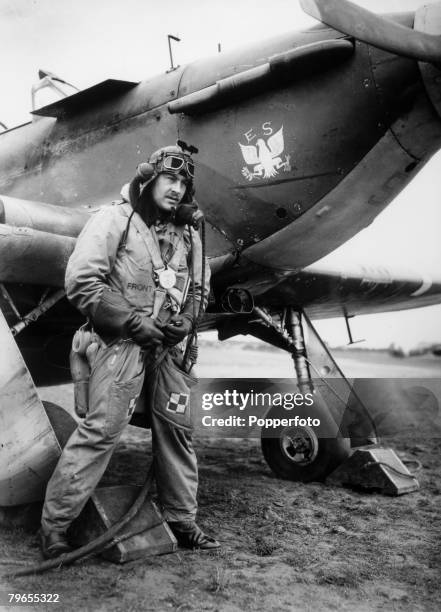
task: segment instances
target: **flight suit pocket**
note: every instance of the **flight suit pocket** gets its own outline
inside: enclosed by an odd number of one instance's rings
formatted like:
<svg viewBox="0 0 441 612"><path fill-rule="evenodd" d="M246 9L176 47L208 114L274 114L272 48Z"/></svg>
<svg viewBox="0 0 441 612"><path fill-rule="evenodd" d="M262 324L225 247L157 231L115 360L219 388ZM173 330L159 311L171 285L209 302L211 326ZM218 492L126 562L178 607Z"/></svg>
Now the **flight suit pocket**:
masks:
<svg viewBox="0 0 441 612"><path fill-rule="evenodd" d="M191 432L194 427L194 418L191 403L191 388L197 383L197 379L191 376L178 367L170 355L169 353L162 362L156 371L151 391L150 403L152 411L162 419L181 429Z"/></svg>
<svg viewBox="0 0 441 612"><path fill-rule="evenodd" d="M126 381L116 381L112 383L110 389L108 406L104 426L105 432L107 436L115 436L119 434L130 421L142 389L144 378L144 370L136 376Z"/></svg>

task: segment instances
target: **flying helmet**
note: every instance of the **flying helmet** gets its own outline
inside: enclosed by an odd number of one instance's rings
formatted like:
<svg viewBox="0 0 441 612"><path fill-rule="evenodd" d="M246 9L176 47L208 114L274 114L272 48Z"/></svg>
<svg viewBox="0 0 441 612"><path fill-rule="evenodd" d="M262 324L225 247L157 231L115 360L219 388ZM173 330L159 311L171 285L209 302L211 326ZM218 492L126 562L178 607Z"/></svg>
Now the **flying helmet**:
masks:
<svg viewBox="0 0 441 612"><path fill-rule="evenodd" d="M190 155L186 153L180 145L172 145L163 147L153 152L150 156L149 160L138 165L137 172L137 176L143 184L143 190L161 173L171 173L184 175L188 181L188 185L182 203L191 202L194 194L193 180L194 180L195 167L194 162Z"/></svg>

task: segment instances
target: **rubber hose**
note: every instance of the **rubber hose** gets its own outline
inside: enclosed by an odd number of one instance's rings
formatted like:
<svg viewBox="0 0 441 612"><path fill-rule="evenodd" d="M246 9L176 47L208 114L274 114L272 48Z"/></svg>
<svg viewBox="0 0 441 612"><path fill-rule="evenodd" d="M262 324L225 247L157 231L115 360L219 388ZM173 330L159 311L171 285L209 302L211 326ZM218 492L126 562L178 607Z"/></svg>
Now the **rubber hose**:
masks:
<svg viewBox="0 0 441 612"><path fill-rule="evenodd" d="M106 544L129 522L134 518L141 508L146 499L152 484L153 478L153 463L149 469L146 479L134 503L123 517L108 529L105 533L83 546L69 553L63 554L56 558L45 561L37 565L31 566L15 572L4 574L3 578L11 578L43 573L51 569L58 568L64 565L68 565L80 559L93 553Z"/></svg>
<svg viewBox="0 0 441 612"><path fill-rule="evenodd" d="M205 220L201 219L201 236L202 252L201 256L202 262L201 287L201 299L199 305L198 313L193 325L192 333L188 338L182 363L186 366L187 361L192 343L197 333L197 328L202 318L204 308L205 274L206 239L205 230ZM193 257L192 260L192 269L193 303L193 307L195 304L194 275ZM191 237L191 231L190 233L190 239ZM208 295L207 300L208 302Z"/></svg>
<svg viewBox="0 0 441 612"><path fill-rule="evenodd" d="M202 219L201 224L201 229L202 257L202 264L201 287L201 300L199 306L196 328L197 330L197 327L201 321L204 311L204 301L203 296L205 289L205 270L206 242L206 234L205 221L206 220ZM208 304L209 295L207 295L207 306Z"/></svg>

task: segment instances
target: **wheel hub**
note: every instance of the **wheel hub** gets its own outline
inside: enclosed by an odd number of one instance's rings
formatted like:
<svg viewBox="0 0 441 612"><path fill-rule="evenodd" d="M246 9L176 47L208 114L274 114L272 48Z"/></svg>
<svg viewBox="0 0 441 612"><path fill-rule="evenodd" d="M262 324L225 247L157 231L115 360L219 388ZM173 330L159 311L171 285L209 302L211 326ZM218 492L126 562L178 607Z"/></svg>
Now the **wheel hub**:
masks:
<svg viewBox="0 0 441 612"><path fill-rule="evenodd" d="M319 448L319 441L315 432L311 427L305 426L306 427L288 428L283 430L280 439L280 446L285 457L290 461L298 465L307 465L313 462L317 456Z"/></svg>

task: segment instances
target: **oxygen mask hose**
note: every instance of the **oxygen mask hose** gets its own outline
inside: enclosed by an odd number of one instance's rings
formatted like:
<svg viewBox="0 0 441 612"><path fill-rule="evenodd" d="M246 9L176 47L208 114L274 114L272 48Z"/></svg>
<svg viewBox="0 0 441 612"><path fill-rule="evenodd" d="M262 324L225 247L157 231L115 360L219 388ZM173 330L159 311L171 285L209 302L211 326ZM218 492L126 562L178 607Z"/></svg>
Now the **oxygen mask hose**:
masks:
<svg viewBox="0 0 441 612"><path fill-rule="evenodd" d="M194 328L196 330L201 321L204 311L204 303L205 281L206 277L205 270L206 244L206 235L205 220L203 217L200 223L201 223L201 235L202 253L201 257L202 261L201 286L201 299L200 303L196 322ZM209 296L207 294L207 302Z"/></svg>
<svg viewBox="0 0 441 612"><path fill-rule="evenodd" d="M43 573L49 570L71 564L76 561L97 552L112 540L118 532L137 515L144 503L151 488L153 477L153 463L149 470L145 481L136 499L133 504L124 516L100 536L83 546L69 553L63 554L56 558L48 560L36 565L24 568L24 569L2 575L3 578L9 579L17 577Z"/></svg>
<svg viewBox="0 0 441 612"><path fill-rule="evenodd" d="M196 299L195 284L194 261L194 246L191 231L190 236L192 255L192 262L191 275L192 289L193 293L192 297L193 301L193 324L192 331L188 338L182 364L185 371L189 373L197 359L198 348L197 345L197 329L202 319L204 308L205 278L206 278L205 269L206 243L206 235L205 220L203 215L199 222L201 230L201 243L202 247L201 258L202 267L201 278L201 297L198 311L196 316ZM188 359L190 363L187 368L187 363Z"/></svg>

